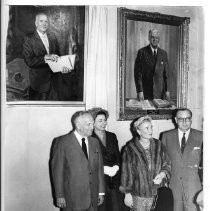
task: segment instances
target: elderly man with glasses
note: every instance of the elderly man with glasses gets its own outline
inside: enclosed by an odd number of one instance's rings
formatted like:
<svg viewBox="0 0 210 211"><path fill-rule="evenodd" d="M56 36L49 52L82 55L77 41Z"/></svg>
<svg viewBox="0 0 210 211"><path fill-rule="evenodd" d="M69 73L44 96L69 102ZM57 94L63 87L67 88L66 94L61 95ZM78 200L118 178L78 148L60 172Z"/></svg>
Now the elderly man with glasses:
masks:
<svg viewBox="0 0 210 211"><path fill-rule="evenodd" d="M179 129L174 129L163 133L162 141L165 146L172 164L172 170L170 184L170 188L172 189L174 200L174 211L196 211L195 198L197 194L202 188L201 182L203 178L200 178L198 173L202 167L202 150L203 136L202 132L195 129L191 128L192 120L192 113L188 108L177 109L175 120Z"/></svg>

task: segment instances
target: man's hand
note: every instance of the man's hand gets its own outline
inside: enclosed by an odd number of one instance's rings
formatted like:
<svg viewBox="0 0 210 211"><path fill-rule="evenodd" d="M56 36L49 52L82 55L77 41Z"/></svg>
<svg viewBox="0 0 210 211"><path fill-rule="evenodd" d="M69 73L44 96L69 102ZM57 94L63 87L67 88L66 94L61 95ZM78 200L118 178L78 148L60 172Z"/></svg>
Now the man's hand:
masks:
<svg viewBox="0 0 210 211"><path fill-rule="evenodd" d="M66 202L65 198L57 198L56 204L57 202L57 207L61 208L65 208L66 206Z"/></svg>
<svg viewBox="0 0 210 211"><path fill-rule="evenodd" d="M166 176L165 172L161 172L157 175L156 176L153 180L154 184L155 184L159 185Z"/></svg>
<svg viewBox="0 0 210 211"><path fill-rule="evenodd" d="M61 74L62 72L63 74L71 72L71 70L65 66L62 68Z"/></svg>
<svg viewBox="0 0 210 211"><path fill-rule="evenodd" d="M138 94L137 92L137 98L141 101L142 101L144 100L144 96L143 92L139 92Z"/></svg>
<svg viewBox="0 0 210 211"><path fill-rule="evenodd" d="M98 206L102 204L104 200L104 196L103 195L99 195L98 200Z"/></svg>
<svg viewBox="0 0 210 211"><path fill-rule="evenodd" d="M170 101L170 92L168 91L166 91L166 100Z"/></svg>
<svg viewBox="0 0 210 211"><path fill-rule="evenodd" d="M45 58L45 61L49 60L57 62L57 61L59 57L58 55L54 54L47 54L49 55L45 55L44 60Z"/></svg>
<svg viewBox="0 0 210 211"><path fill-rule="evenodd" d="M126 193L128 194L125 194L124 202L126 206L130 207L131 209L133 206L133 199L131 194L130 193Z"/></svg>

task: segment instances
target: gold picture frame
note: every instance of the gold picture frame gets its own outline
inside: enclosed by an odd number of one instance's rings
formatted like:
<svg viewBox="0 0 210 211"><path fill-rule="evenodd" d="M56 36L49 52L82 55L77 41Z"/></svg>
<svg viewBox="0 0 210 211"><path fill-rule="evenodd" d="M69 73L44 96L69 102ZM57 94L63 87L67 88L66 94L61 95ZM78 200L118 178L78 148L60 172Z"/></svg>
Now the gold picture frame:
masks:
<svg viewBox="0 0 210 211"><path fill-rule="evenodd" d="M187 101L188 78L189 64L189 31L190 17L181 17L152 12L128 9L122 7L118 9L118 87L117 112L117 119L120 120L134 120L133 119L147 114L152 116L153 119L171 119L174 111L178 107L187 107ZM164 39L160 40L160 45L162 44L168 53L169 62L170 78L169 84L172 101L170 102L170 106L160 107L152 107L148 109L138 106L138 99L136 98L136 94L134 80L134 64L138 49L144 47L148 41L148 31L152 28L158 28Z"/></svg>

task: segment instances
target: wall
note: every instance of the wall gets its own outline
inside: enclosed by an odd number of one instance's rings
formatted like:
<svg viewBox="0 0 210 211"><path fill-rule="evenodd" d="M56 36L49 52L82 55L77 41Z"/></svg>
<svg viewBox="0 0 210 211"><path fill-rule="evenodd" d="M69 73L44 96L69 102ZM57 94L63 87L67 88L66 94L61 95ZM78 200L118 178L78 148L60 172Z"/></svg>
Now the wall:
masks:
<svg viewBox="0 0 210 211"><path fill-rule="evenodd" d="M51 145L54 137L67 133L72 129L70 121L71 115L78 110L84 110L84 107L76 107L72 108L64 107L31 107L17 106L15 107L7 107L6 112L5 130L6 129L4 148L4 196L5 211L10 211L14 210L19 211L48 211L58 210L53 205L49 175L48 164Z"/></svg>
<svg viewBox="0 0 210 211"><path fill-rule="evenodd" d="M12 106L4 105L4 109L3 113L4 117L3 127L4 125L3 138L3 181L4 203L5 211L48 211L59 210L53 206L52 200L48 170L49 153L53 137L69 132L71 128L70 121L71 115L77 110L85 109L85 106L76 107L19 106ZM188 104L194 113L193 120L193 127L200 129L202 128L203 100L203 51L203 16L201 8L193 7L184 7L180 8L176 7L139 7L127 7L132 9L136 9L153 12L157 12L180 16L186 16L191 18L190 29L190 46L189 63L190 67L188 84L189 84ZM108 109L110 114L108 130L113 131L117 134L120 148L132 137L129 131L130 121L116 121L117 77L117 8L109 6L108 9L108 18L109 22L108 29L108 42L112 47L109 53L110 59L109 70L109 78ZM173 123L169 120L163 120L159 121L154 121L154 137L158 138L160 132L173 128ZM86 93L88 98L92 93Z"/></svg>

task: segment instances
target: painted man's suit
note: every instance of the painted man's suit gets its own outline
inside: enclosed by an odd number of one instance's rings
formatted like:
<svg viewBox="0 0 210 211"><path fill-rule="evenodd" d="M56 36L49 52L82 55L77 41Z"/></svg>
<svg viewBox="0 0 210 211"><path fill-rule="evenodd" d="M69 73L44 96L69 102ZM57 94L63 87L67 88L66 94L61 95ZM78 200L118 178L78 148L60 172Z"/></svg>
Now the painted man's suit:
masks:
<svg viewBox="0 0 210 211"><path fill-rule="evenodd" d="M190 129L189 135L183 154L181 152L179 140L178 135L178 129L174 129L163 133L162 140L163 143L166 147L166 149L172 164L172 171L170 183L170 188L172 189L174 200L174 211L195 211L197 210L193 202L195 200L194 198L197 192L201 190L201 184L200 179L198 173L200 162L202 155L202 132L194 129Z"/></svg>
<svg viewBox="0 0 210 211"><path fill-rule="evenodd" d="M165 93L168 89L167 84L168 86L169 70L168 59L166 51L160 48L158 48L156 62L155 60L150 45L147 46L139 50L135 61L134 72L134 77L136 88L137 93L142 92L143 92L144 96L144 99L161 99L165 98Z"/></svg>
<svg viewBox="0 0 210 211"><path fill-rule="evenodd" d="M67 203L67 207L63 210L68 211L81 210L85 210L92 206L94 211L97 211L98 197L100 193L105 193L104 182L103 165L103 161L101 152L98 140L92 137L88 137L88 147L89 157L88 161L74 133L72 133L56 138L54 147L53 148L52 158L51 162L53 182L55 191L55 198L65 198Z"/></svg>
<svg viewBox="0 0 210 211"><path fill-rule="evenodd" d="M42 41L37 32L36 30L35 32L26 37L25 38L23 46L23 54L25 63L31 68L29 73L30 87L34 90L40 93L45 93L49 92L52 87L52 79L53 73L47 63L45 63L44 56L48 54ZM49 54L55 54L59 55L59 48L58 43L56 38L53 34L49 33L47 33L47 35L49 43ZM53 100L54 96L51 96L49 100Z"/></svg>

